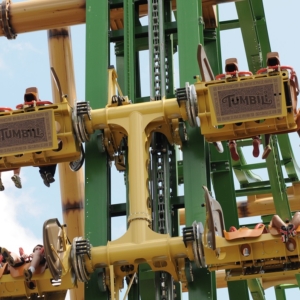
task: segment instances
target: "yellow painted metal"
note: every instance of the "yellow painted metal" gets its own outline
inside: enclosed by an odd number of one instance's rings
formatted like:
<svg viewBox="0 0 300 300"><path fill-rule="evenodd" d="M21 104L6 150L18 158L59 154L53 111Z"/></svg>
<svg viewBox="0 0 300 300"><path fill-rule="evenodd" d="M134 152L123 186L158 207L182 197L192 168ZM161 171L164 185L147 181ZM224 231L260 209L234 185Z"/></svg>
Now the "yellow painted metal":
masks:
<svg viewBox="0 0 300 300"><path fill-rule="evenodd" d="M267 289L278 285L287 284L293 284L297 285L297 281L295 275L293 274L285 274L284 276L280 276L279 278L276 274L276 276L272 276L259 278L264 289ZM226 277L225 270L220 270L216 272L216 278L217 288L226 288L227 286L227 282Z"/></svg>
<svg viewBox="0 0 300 300"><path fill-rule="evenodd" d="M20 277L14 278L9 274L5 274L1 277L0 286L0 291L1 297L10 297L25 296L29 298L31 293L37 294L40 296L48 292L60 291L75 288L75 284L74 279L72 276L70 263L69 258L71 247L69 244L66 249L65 253L63 257L63 270L60 284L53 281L52 276L48 268L44 273L36 275L36 274L33 275L32 280L35 284L35 288L29 288L29 287L24 280L23 274L20 274Z"/></svg>
<svg viewBox="0 0 300 300"><path fill-rule="evenodd" d="M0 117L0 134L1 138L0 151L0 156L15 155L30 153L34 151L42 151L51 150L57 148L57 139L55 127L54 110L42 110L38 107L34 107L28 112L27 110L6 112Z"/></svg>
<svg viewBox="0 0 300 300"><path fill-rule="evenodd" d="M71 171L67 162L59 164L60 189L63 217L63 223L68 225L68 236L72 241L74 237L80 236L84 236L84 187L83 170L82 168L76 172ZM71 38L70 32L70 28L61 28L48 31L48 44L49 50L50 66L54 68L58 76L62 91L68 95L68 101L70 106L73 107L76 105L76 91ZM84 284L79 282L77 288L70 291L70 295L71 299L84 299ZM55 83L52 78L52 92L55 103L59 103L61 100L61 96L59 93Z"/></svg>
<svg viewBox="0 0 300 300"><path fill-rule="evenodd" d="M188 258L193 261L193 253L191 245L186 248L181 237L175 237L171 238L168 234L160 234L156 233L149 228L147 221L141 219L137 219L131 222L128 230L122 237L112 242L108 242L107 246L92 247L91 252L91 261L86 263L86 266L89 272L93 272L94 268L101 267L107 267L114 266L114 275L123 277L127 274L121 270L121 266L126 265L131 265L135 268L129 272L131 274L135 273L139 264L142 263L148 263L153 271L165 271L170 273L176 281L185 279L178 273L183 271L178 269L177 265L180 265L179 259Z"/></svg>
<svg viewBox="0 0 300 300"><path fill-rule="evenodd" d="M86 13L85 15L86 5L86 0L32 0L30 1L19 2L15 3L12 1L9 7L9 23L14 33L18 34L28 32L57 28L85 23ZM203 15L206 28L215 28L216 20L216 15L214 5L218 3L223 3L220 1L203 0ZM112 9L110 13L110 23L112 30L123 29L123 17L124 13L122 8ZM139 16L142 17L148 15L148 4L140 5ZM172 10L176 10L176 1L172 0ZM0 29L0 36L5 36L4 32Z"/></svg>
<svg viewBox="0 0 300 300"><path fill-rule="evenodd" d="M206 262L210 271L225 269L230 270L226 275L226 280L242 280L259 277L264 278L268 277L289 276L293 274L299 273L299 269L284 271L283 269L283 265L293 262L298 262L300 253L300 236L298 235L293 238L296 246L295 246L294 250L288 249L288 243L282 243L280 235L274 236L269 233L266 233L257 238L244 238L228 241L224 237L216 236L217 251L214 251L205 245L204 250ZM247 274L246 269L247 267L251 268L254 267L262 272L251 273ZM242 250L246 244L249 248L249 255L244 255ZM281 271L277 269L282 269Z"/></svg>
<svg viewBox="0 0 300 300"><path fill-rule="evenodd" d="M85 7L86 5L85 0L53 0L49 1L45 0L32 0L34 1L29 1L14 3L13 1L10 7L10 25L15 33L22 33L40 30L45 30L54 28L58 28L85 23ZM4 35L1 29L0 36Z"/></svg>
<svg viewBox="0 0 300 300"><path fill-rule="evenodd" d="M164 133L173 144L172 119L181 117L179 105L175 99L171 99L138 104L127 104L116 106L112 106L111 97L116 94L116 87L114 81L115 76L113 69L108 74L110 83L108 105L104 108L91 111L91 120L85 118L85 127L90 134L97 129L108 129L110 134L106 136L118 148L118 142L127 135L128 141L128 164L130 168L128 175L130 203L128 217L129 228L122 237L112 242L108 242L107 246L91 247L91 260L86 259L86 268L89 273L93 272L95 268L103 267L107 268L106 273L110 274L110 287L114 294L120 289L119 284L125 275L137 272L138 265L147 262L154 271L165 271L171 274L175 280L183 279L177 266L177 259L188 258L193 261L192 245L185 246L182 237L171 238L168 234L158 234L150 229L152 220L148 178L149 149L152 132L156 131ZM128 265L134 266L130 271L125 272L121 267ZM112 277L112 265L114 272L114 281Z"/></svg>
<svg viewBox="0 0 300 300"><path fill-rule="evenodd" d="M20 124L22 120L30 120L30 128L17 128L14 126L10 126L8 134L13 135L17 135L19 130L23 135L22 130L39 132L37 128L31 128L34 124L39 125L39 119L44 118L45 114L50 114L50 123L45 122L45 126L53 126L48 128L52 134L54 140L46 141L49 142L50 147L43 144L43 140L40 144L34 145L34 136L32 136L32 140L25 140L26 146L19 144L19 148L13 145L2 152L0 162L0 171L26 166L33 166L48 165L52 163L57 163L77 160L80 156L80 148L74 139L71 115L71 109L66 99L64 99L58 104L32 107L18 110L14 110L10 112L0 113L0 117L3 125L7 122L8 125L13 121L21 119ZM59 151L55 151L58 147L58 140L61 140L63 144L63 148ZM57 128L59 128L58 132L56 133Z"/></svg>
<svg viewBox="0 0 300 300"><path fill-rule="evenodd" d="M196 82L195 87L197 92L199 117L201 125L201 132L205 137L207 141L211 142L246 138L258 135L270 133L274 134L291 132L298 130L292 106L286 103L287 98L291 104L290 95L286 95L284 84L289 86L288 71L283 71L272 74L262 74L244 77L239 77L208 82ZM250 111L249 107L251 103L257 106L256 111ZM243 111L239 106L244 107ZM250 90L252 94L247 94Z"/></svg>

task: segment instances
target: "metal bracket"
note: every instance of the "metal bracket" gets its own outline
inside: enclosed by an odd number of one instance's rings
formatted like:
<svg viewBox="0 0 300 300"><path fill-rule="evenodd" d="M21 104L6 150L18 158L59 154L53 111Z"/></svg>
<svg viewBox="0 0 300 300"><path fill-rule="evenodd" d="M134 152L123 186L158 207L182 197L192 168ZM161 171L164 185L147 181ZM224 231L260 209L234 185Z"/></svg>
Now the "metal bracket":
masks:
<svg viewBox="0 0 300 300"><path fill-rule="evenodd" d="M90 102L77 102L77 105L73 107L72 115L73 125L76 135L76 136L80 142L81 143L89 141L90 137L86 130L84 122L84 116L87 115L88 119L91 120L91 112L90 114L91 109L89 103Z"/></svg>
<svg viewBox="0 0 300 300"><path fill-rule="evenodd" d="M0 7L1 11L0 15L1 15L0 23L4 34L7 38L8 39L15 39L17 35L14 32L9 21L10 6L11 2L10 0L3 0Z"/></svg>

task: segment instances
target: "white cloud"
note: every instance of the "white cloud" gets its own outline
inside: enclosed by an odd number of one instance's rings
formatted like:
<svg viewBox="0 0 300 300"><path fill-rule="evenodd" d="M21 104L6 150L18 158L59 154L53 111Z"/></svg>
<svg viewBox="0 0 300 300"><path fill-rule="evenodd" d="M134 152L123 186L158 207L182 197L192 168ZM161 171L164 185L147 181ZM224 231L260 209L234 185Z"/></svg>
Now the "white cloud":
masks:
<svg viewBox="0 0 300 300"><path fill-rule="evenodd" d="M28 197L15 198L13 189L15 189L14 185L10 178L13 173L11 172L2 172L2 181L5 187L5 191L1 192L0 196L1 210L0 226L1 230L1 246L6 248L11 251L18 253L19 246L24 248L25 252L30 253L35 245L41 242L29 229L19 222L18 218L25 213L27 215L26 209ZM32 217L28 212L28 222L30 223Z"/></svg>

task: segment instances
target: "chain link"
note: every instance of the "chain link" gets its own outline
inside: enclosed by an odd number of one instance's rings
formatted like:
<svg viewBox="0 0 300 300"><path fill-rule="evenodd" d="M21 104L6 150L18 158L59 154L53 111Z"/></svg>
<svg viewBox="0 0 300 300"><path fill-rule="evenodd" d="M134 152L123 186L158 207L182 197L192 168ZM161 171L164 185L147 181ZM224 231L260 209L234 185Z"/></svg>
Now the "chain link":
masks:
<svg viewBox="0 0 300 300"><path fill-rule="evenodd" d="M157 185L153 188L153 197L157 199L157 207L153 207L154 210L157 210L157 214L153 214L156 219L152 224L157 224L157 232L164 234L171 233L171 223L169 217L170 214L168 205L170 196L172 195L172 184L170 180L171 176L172 157L172 153L169 149L169 145L166 139L163 135L157 134L153 140L152 145L152 154L153 166L157 169L154 169L152 173L154 177L153 183ZM167 272L159 272L160 294L160 299L165 300L176 299L175 294L174 288L173 279Z"/></svg>

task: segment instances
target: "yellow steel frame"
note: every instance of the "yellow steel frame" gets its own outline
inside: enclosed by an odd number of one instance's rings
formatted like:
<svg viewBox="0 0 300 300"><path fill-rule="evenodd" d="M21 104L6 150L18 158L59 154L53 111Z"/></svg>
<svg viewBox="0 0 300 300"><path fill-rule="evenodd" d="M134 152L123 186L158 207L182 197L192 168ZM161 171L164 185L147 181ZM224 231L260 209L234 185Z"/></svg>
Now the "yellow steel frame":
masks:
<svg viewBox="0 0 300 300"><path fill-rule="evenodd" d="M46 165L69 161L74 161L80 158L81 152L80 145L73 132L72 117L72 110L65 97L62 102L50 105L30 107L19 110L15 110L8 112L0 113L0 119L4 125L13 122L17 123L19 119L29 119L34 125L34 119L42 118L48 111L50 114L51 122L51 126L50 130L52 134L52 139L49 145L38 144L34 149L29 145L27 149L22 146L21 141L19 146L22 150L15 149L15 147L8 147L1 153L0 164L0 171L15 168L26 166L37 166ZM58 148L58 143L59 139L62 143L62 149L58 151L54 151ZM13 127L8 125L10 129L17 127ZM24 128L15 128L21 130Z"/></svg>
<svg viewBox="0 0 300 300"><path fill-rule="evenodd" d="M201 127L201 132L209 142L222 141L234 139L241 139L263 134L272 133L276 134L290 132L297 130L292 104L287 105L285 100L292 96L286 94L285 85L286 83L290 89L290 85L287 71L281 71L283 72L269 73L243 77L228 78L209 82L196 82L195 87L197 92L198 102L198 108ZM246 89L258 86L262 88L267 85L272 85L274 92L278 95L271 100L278 103L275 109L270 110L270 105L265 105L265 111L262 104L258 106L259 110L251 113L247 109L246 104L244 111L237 113L233 110L232 114L227 111L224 118L220 109L224 109L224 104L229 105L231 100L218 98L221 93L229 95L233 98L239 98L240 94L245 94ZM261 94L258 93L253 95L254 101L260 101Z"/></svg>

